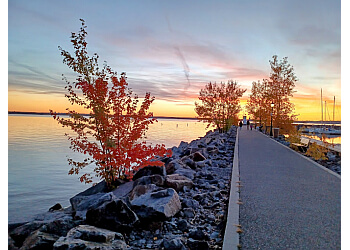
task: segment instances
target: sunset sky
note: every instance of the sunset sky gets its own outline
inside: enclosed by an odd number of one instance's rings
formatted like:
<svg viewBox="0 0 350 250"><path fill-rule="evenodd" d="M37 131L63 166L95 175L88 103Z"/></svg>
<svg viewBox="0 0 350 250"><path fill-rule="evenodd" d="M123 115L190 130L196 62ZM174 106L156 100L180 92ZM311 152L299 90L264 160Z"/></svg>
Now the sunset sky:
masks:
<svg viewBox="0 0 350 250"><path fill-rule="evenodd" d="M269 61L275 54L281 59L287 56L297 75L296 92L292 100L296 107L295 113L299 114L299 120L321 120L320 92L322 87L328 110L327 120L333 119L333 96L336 97L336 120L341 120L341 1L337 0L249 1L228 0L224 1L185 1L143 0L114 1L66 0L57 1L37 0L26 1L10 0L8 4L8 110L46 112L51 109L62 113L69 104L65 98L63 74L70 80L74 80L75 76L62 61L58 46L72 52L69 36L71 32L77 32L80 27L80 18L85 19L87 25L89 53L99 53L101 66L105 60L117 72L126 72L130 88L141 97L148 91L157 98L151 108L155 116L170 116L195 117L194 106L200 90L207 83L234 80L247 90L242 99L243 106L249 95L252 82L268 78L270 73Z"/></svg>

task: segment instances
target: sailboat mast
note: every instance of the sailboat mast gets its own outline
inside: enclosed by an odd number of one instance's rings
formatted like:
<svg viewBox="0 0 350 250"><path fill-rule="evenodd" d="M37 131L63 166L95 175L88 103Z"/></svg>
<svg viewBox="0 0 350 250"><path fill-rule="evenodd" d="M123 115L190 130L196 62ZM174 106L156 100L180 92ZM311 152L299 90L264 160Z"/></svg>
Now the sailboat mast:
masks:
<svg viewBox="0 0 350 250"><path fill-rule="evenodd" d="M335 97L334 95L334 99L333 110L333 124L334 126L335 116Z"/></svg>
<svg viewBox="0 0 350 250"><path fill-rule="evenodd" d="M327 118L327 105L326 107L327 102L325 100L325 107L324 120L324 126L326 124Z"/></svg>
<svg viewBox="0 0 350 250"><path fill-rule="evenodd" d="M322 118L321 119L323 125L323 107L322 94L322 87L321 90L321 112Z"/></svg>

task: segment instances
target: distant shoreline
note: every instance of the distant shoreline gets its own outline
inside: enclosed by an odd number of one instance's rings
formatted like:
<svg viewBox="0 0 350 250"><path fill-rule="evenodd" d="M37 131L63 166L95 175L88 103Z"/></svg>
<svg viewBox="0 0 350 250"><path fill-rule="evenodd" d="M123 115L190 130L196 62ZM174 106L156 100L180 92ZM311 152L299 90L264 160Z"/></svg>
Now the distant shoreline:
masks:
<svg viewBox="0 0 350 250"><path fill-rule="evenodd" d="M8 114L31 115L50 115L50 113L48 112L33 112L15 111L8 111ZM310 121L295 121L294 124L316 123L319 124L325 123L330 124L341 124L341 121L323 121L325 122L319 121L314 121L308 120ZM158 116L154 116L154 118L161 119L175 119L194 120L201 120L200 118L182 117ZM67 113L55 113L58 115L67 115ZM87 116L90 114L81 114Z"/></svg>
<svg viewBox="0 0 350 250"><path fill-rule="evenodd" d="M14 111L8 111L8 115L9 114L13 115L11 114L28 115L50 115L50 113L46 112L32 112ZM177 117L157 116L153 116L153 118L162 119L176 119L193 120L201 120L200 118L182 117ZM58 115L67 115L67 113L55 113ZM87 116L90 114L83 114L81 115Z"/></svg>

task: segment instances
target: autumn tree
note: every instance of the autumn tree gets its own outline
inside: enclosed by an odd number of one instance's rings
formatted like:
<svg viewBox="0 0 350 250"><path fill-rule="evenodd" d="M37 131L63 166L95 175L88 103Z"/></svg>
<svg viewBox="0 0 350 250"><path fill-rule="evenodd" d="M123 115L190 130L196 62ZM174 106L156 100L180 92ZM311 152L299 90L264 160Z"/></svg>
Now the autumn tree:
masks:
<svg viewBox="0 0 350 250"><path fill-rule="evenodd" d="M227 131L229 125L234 123L238 120L237 115L240 110L239 99L247 89L241 89L237 82L230 80L227 84L223 83L218 84L209 82L200 92L198 97L201 103L195 102L195 111L200 119L208 123L208 128L211 124L215 126L221 131Z"/></svg>
<svg viewBox="0 0 350 250"><path fill-rule="evenodd" d="M247 111L253 119L261 125L262 123L266 123L267 112L269 112L263 107L267 107L266 106L264 102L266 101L265 95L266 91L265 92L266 85L266 81L260 82L261 81L255 82L255 80L252 84L251 93L248 100L246 108L247 108Z"/></svg>
<svg viewBox="0 0 350 250"><path fill-rule="evenodd" d="M293 96L295 84L297 80L295 75L293 66L290 65L287 57L283 58L282 60L278 60L277 54L276 56L275 54L269 62L270 63L271 71L269 79L265 79L261 82L253 82L251 94L249 98L247 108L250 115L267 125L269 125L270 115L273 110L273 127L278 127L284 130L290 130L293 122L296 118L294 111L295 108L290 99ZM272 103L274 103L274 109L270 108Z"/></svg>
<svg viewBox="0 0 350 250"><path fill-rule="evenodd" d="M119 75L105 63L101 69L99 66L97 53L91 57L88 55L86 38L87 34L85 22L81 19L81 27L79 33L71 33L71 40L74 50L73 54L59 47L64 63L77 74L76 80L71 82L64 78L66 82L67 98L73 106L82 106L89 113L88 117L67 107L68 118L58 116L54 111L50 110L52 116L60 125L71 128L72 134L66 134L71 144L70 148L74 151L84 154L86 158L82 161L76 161L70 158L68 162L71 167L69 174L79 174L81 182L92 183L93 174L100 179L105 180L110 187L116 179L132 178L134 171L148 165L160 165L164 164L155 158L171 152L165 149L164 145L147 145L144 138L149 125L156 121L152 113L148 111L151 104L155 99L147 92L140 105L138 96L133 94L132 90L128 87L127 78L125 72Z"/></svg>

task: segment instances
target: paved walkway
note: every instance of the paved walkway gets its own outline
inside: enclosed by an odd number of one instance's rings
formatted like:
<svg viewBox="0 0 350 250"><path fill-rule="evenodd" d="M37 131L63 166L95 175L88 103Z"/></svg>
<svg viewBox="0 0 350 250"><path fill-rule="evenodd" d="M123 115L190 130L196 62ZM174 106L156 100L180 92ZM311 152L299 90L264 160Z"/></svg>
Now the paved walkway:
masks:
<svg viewBox="0 0 350 250"><path fill-rule="evenodd" d="M240 197L243 203L240 207L239 219L243 232L240 236L240 243L243 249L340 249L341 198L341 181L339 177L326 171L311 161L306 159L259 132L247 130L243 127L239 132L239 171L241 186Z"/></svg>

